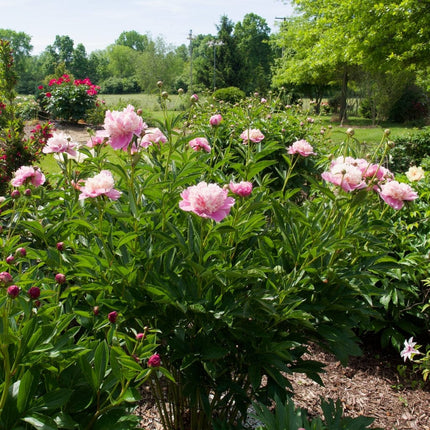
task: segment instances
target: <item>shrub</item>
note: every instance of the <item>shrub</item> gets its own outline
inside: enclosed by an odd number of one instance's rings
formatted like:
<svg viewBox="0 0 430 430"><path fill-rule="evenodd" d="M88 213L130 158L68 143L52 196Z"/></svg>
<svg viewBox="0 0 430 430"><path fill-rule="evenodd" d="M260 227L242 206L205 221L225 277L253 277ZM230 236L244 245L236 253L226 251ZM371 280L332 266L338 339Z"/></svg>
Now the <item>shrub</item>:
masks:
<svg viewBox="0 0 430 430"><path fill-rule="evenodd" d="M101 87L100 92L104 94L120 94L137 93L141 92L141 88L136 77L126 78L120 78L112 77L103 81L100 86Z"/></svg>
<svg viewBox="0 0 430 430"><path fill-rule="evenodd" d="M245 98L245 94L243 91L236 87L226 87L228 88L223 88L216 90L213 94L214 99L218 101L222 101L231 103L235 103Z"/></svg>
<svg viewBox="0 0 430 430"><path fill-rule="evenodd" d="M95 107L97 99L97 92L99 87L91 83L88 78L81 80L74 80L66 74L57 79L51 79L47 86L40 85L38 89L37 99L42 109L48 113L51 119L55 119L76 122L80 120L86 120L87 116L87 112Z"/></svg>
<svg viewBox="0 0 430 430"><path fill-rule="evenodd" d="M422 89L415 85L408 85L405 89L402 95L393 105L389 113L389 119L397 123L414 122L423 121L428 116L429 110L428 112L427 98Z"/></svg>
<svg viewBox="0 0 430 430"><path fill-rule="evenodd" d="M406 172L411 165L420 165L422 159L430 156L430 127L426 127L421 130L412 132L404 136L400 136L394 139L393 138L394 148L390 151L389 164L391 170L400 173Z"/></svg>

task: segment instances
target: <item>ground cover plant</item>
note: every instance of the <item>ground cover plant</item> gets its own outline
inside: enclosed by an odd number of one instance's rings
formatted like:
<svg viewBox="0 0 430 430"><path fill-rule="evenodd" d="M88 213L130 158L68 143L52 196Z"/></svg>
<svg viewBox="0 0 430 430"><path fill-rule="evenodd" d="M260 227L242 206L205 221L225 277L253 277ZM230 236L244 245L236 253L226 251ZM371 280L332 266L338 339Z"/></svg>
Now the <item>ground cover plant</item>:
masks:
<svg viewBox="0 0 430 430"><path fill-rule="evenodd" d="M389 130L383 133L379 144L369 156L354 142L352 129L347 132L343 144L329 148L314 120L295 107L286 107L280 116L280 97L262 98L257 94L234 105L191 96L187 114L168 115L164 101L168 98L159 82L163 118L148 127L137 105L106 111L103 130L90 134L88 145L80 147L64 133L54 132L42 149L43 157L55 157L61 173L51 174L31 164L16 168L1 203L0 318L1 389L0 424L5 429L32 428L135 429L138 419L133 413L142 384L148 385L158 405L164 429L240 428L253 401L264 407L274 401L281 407L292 393L288 375L299 371L320 382L321 364L304 357L310 341L334 353L343 362L360 352L358 331L375 330L375 321L385 321L386 276L405 268L387 237L407 241L400 221L412 215L421 190L403 177L397 177L382 165L390 151ZM326 407L342 429L339 408ZM367 428L371 420L359 419L355 428Z"/></svg>

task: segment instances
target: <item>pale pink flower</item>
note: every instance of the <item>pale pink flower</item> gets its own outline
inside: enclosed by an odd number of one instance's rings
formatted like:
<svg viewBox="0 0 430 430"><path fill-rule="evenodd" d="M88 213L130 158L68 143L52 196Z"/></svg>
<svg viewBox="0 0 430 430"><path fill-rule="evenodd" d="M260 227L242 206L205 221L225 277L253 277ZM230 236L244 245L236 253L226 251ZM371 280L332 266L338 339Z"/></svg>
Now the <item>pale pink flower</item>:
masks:
<svg viewBox="0 0 430 430"><path fill-rule="evenodd" d="M321 176L324 180L333 184L339 186L344 190L348 192L355 190L364 188L367 186L363 178L362 172L360 168L354 165L347 163L336 163L331 167L329 172L323 172Z"/></svg>
<svg viewBox="0 0 430 430"><path fill-rule="evenodd" d="M302 139L295 142L290 146L286 149L288 149L288 154L299 154L303 156L304 157L306 157L310 155L317 155L315 154L317 153L313 152L313 148L306 140Z"/></svg>
<svg viewBox="0 0 430 430"><path fill-rule="evenodd" d="M106 144L108 140L109 136L106 130L97 130L95 136L91 136L89 140L87 141L86 146L92 148L97 147L95 146Z"/></svg>
<svg viewBox="0 0 430 430"><path fill-rule="evenodd" d="M113 200L117 200L122 193L114 188L114 180L111 172L107 170L102 170L99 174L93 177L86 180L84 185L80 189L81 193L79 197L80 201L89 197L93 198L99 196L104 195Z"/></svg>
<svg viewBox="0 0 430 430"><path fill-rule="evenodd" d="M45 177L43 173L37 167L35 168L31 166L22 166L14 172L14 176L11 181L11 185L17 187L15 186L20 186L25 184L30 183L34 186L37 187L41 185L45 182Z"/></svg>
<svg viewBox="0 0 430 430"><path fill-rule="evenodd" d="M247 129L241 133L240 138L243 139L243 144L247 144L249 140L250 141L256 143L258 143L262 141L265 137L262 132L258 129Z"/></svg>
<svg viewBox="0 0 430 430"><path fill-rule="evenodd" d="M216 184L208 184L205 182L201 182L194 186L190 186L181 193L182 201L180 201L179 206L183 211L191 211L204 218L210 218L218 222L225 218L229 214L231 207L235 204L235 199L228 196L228 190L222 188Z"/></svg>
<svg viewBox="0 0 430 430"><path fill-rule="evenodd" d="M76 156L76 152L75 148L79 145L75 142L72 142L71 136L66 134L63 132L54 132L52 136L47 140L46 144L42 150L42 152L46 154L51 153L67 153L72 156Z"/></svg>
<svg viewBox="0 0 430 430"><path fill-rule="evenodd" d="M231 191L231 192L242 197L246 197L250 195L252 191L253 187L251 182L244 181L240 181L242 182L236 183L230 182L229 187Z"/></svg>
<svg viewBox="0 0 430 430"><path fill-rule="evenodd" d="M209 121L210 125L214 127L219 125L221 123L222 119L222 118L221 114L216 114L212 116L211 116Z"/></svg>
<svg viewBox="0 0 430 430"><path fill-rule="evenodd" d="M411 359L413 358L413 354L420 354L420 352L416 349L415 348L416 342L413 342L413 338L412 336L409 340L405 340L404 343L404 348L400 353L401 357L406 361L406 359Z"/></svg>
<svg viewBox="0 0 430 430"><path fill-rule="evenodd" d="M132 140L133 136L140 136L143 130L147 127L140 116L135 113L133 105L129 105L121 111L113 111L107 110L105 116L104 127L110 137L109 142L113 149L121 149L127 152L127 149Z"/></svg>
<svg viewBox="0 0 430 430"><path fill-rule="evenodd" d="M189 142L189 146L195 151L198 151L202 149L209 153L210 151L211 153L211 148L207 139L202 137L198 137L198 138L193 139Z"/></svg>
<svg viewBox="0 0 430 430"><path fill-rule="evenodd" d="M154 143L158 144L167 142L167 138L166 137L161 131L159 128L149 128L145 130L145 134L142 139L140 145L144 148L146 148L150 146Z"/></svg>
<svg viewBox="0 0 430 430"><path fill-rule="evenodd" d="M404 201L410 201L414 200L418 198L418 194L407 184L403 183L393 180L381 185L381 190L380 188L379 194L384 201L390 206L397 210L401 209L404 205Z"/></svg>
<svg viewBox="0 0 430 430"><path fill-rule="evenodd" d="M411 166L406 173L406 176L408 180L412 182L421 180L422 179L425 177L425 173L422 167L412 166Z"/></svg>

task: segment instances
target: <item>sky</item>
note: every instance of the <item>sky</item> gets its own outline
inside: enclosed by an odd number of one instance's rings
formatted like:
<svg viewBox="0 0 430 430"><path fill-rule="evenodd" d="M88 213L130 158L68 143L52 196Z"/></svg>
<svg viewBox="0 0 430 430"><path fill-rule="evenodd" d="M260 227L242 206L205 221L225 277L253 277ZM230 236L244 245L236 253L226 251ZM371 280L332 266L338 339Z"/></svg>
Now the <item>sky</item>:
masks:
<svg viewBox="0 0 430 430"><path fill-rule="evenodd" d="M49 45L54 43L56 35L70 37L74 42L74 46L80 43L84 45L88 54L95 50L101 50L114 43L123 31L136 31L141 34L148 34L153 39L161 36L167 44L178 46L189 43L188 38L191 30L193 35L202 34L217 34L216 26L220 21L221 16L225 15L234 23L241 21L247 13L254 13L265 19L272 33L276 33L283 18L292 15L293 9L288 0L82 0L0 0L0 29L6 29L29 34L33 46L32 55L38 55Z"/></svg>

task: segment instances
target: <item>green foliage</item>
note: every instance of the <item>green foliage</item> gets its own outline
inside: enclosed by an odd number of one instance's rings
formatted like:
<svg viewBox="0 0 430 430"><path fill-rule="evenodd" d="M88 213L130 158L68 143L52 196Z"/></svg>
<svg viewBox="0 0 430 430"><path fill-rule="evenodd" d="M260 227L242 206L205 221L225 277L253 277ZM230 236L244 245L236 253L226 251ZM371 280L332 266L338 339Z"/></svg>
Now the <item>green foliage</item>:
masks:
<svg viewBox="0 0 430 430"><path fill-rule="evenodd" d="M240 101L244 99L245 98L245 94L243 91L236 87L228 87L226 88L221 88L215 91L213 94L214 99L218 101L222 101L231 103L235 103Z"/></svg>
<svg viewBox="0 0 430 430"><path fill-rule="evenodd" d="M100 86L101 88L100 92L104 94L119 94L136 93L140 93L141 91L137 78L118 78L112 77L103 81Z"/></svg>
<svg viewBox="0 0 430 430"><path fill-rule="evenodd" d="M418 166L425 157L430 157L430 128L424 127L423 129L414 131L403 136L398 137L394 139L394 147L390 152L389 164L391 169L396 172L401 173L406 172L410 166L414 165Z"/></svg>
<svg viewBox="0 0 430 430"><path fill-rule="evenodd" d="M299 429L308 430L361 430L368 429L375 418L361 417L352 418L343 416L343 409L338 399L335 404L331 398L328 402L321 398L321 406L323 413L323 420L319 417L313 418L308 417L306 409L302 408L296 408L291 398L283 402L277 397L274 412L266 406L261 404L254 404L256 412L254 416L263 424L257 427L257 430L295 430Z"/></svg>

